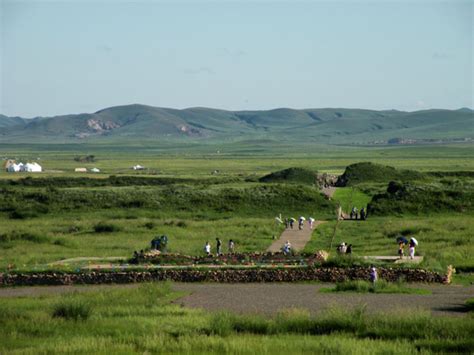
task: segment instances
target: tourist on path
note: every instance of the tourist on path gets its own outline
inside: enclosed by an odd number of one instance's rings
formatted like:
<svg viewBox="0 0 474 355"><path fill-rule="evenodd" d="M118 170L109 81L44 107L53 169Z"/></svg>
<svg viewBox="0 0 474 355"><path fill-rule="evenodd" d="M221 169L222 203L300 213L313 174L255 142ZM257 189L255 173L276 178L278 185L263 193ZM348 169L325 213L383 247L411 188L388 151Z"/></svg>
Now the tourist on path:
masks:
<svg viewBox="0 0 474 355"><path fill-rule="evenodd" d="M217 254L218 256L222 254L222 243L220 239L218 238L216 238L216 242Z"/></svg>
<svg viewBox="0 0 474 355"><path fill-rule="evenodd" d="M206 242L204 249L205 253L209 256L211 255L211 246L209 242Z"/></svg>
<svg viewBox="0 0 474 355"><path fill-rule="evenodd" d="M370 271L370 280L372 283L374 287L378 279L378 275L377 270L374 266L371 266Z"/></svg>
<svg viewBox="0 0 474 355"><path fill-rule="evenodd" d="M230 253L234 253L235 245L234 241L231 239L230 241L229 239L228 248L228 252Z"/></svg>

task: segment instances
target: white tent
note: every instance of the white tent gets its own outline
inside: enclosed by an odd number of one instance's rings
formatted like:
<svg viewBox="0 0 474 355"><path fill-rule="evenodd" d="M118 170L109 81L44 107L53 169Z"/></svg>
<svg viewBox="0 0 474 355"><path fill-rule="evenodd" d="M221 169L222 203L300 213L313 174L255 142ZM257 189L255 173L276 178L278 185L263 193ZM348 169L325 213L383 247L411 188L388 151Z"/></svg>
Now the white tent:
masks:
<svg viewBox="0 0 474 355"><path fill-rule="evenodd" d="M87 168L75 168L74 172L75 171L76 172L80 172L82 173L87 172Z"/></svg>
<svg viewBox="0 0 474 355"><path fill-rule="evenodd" d="M10 164L7 168L7 172L17 172L21 171L21 167L24 165L20 163L21 164L12 163L14 164Z"/></svg>
<svg viewBox="0 0 474 355"><path fill-rule="evenodd" d="M93 168L89 170L93 173L99 173L100 171L101 170L97 168Z"/></svg>
<svg viewBox="0 0 474 355"><path fill-rule="evenodd" d="M34 162L32 163L28 163L24 165L23 164L22 171L29 172L42 172L42 168L38 163Z"/></svg>
<svg viewBox="0 0 474 355"><path fill-rule="evenodd" d="M143 166L139 165L135 165L134 167L133 165L133 170L144 170L145 168Z"/></svg>

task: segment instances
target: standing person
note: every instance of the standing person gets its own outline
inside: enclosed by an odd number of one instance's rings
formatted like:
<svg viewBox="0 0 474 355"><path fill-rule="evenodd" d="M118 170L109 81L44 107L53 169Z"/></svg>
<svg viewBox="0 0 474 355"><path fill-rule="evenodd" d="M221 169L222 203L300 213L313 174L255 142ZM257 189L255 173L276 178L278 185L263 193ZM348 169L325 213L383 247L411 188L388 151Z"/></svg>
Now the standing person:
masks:
<svg viewBox="0 0 474 355"><path fill-rule="evenodd" d="M415 253L415 246L416 246L415 242L411 239L409 243L409 255L410 259L414 259Z"/></svg>
<svg viewBox="0 0 474 355"><path fill-rule="evenodd" d="M399 245L398 254L400 259L403 259L404 253L404 245L406 245L402 242L400 242Z"/></svg>
<svg viewBox="0 0 474 355"><path fill-rule="evenodd" d="M360 211L360 218L361 220L365 220L366 219L366 215L365 208L362 208Z"/></svg>
<svg viewBox="0 0 474 355"><path fill-rule="evenodd" d="M344 219L343 217L342 208L340 204L339 203L337 210L337 220L340 221L338 220L342 220Z"/></svg>
<svg viewBox="0 0 474 355"><path fill-rule="evenodd" d="M311 217L310 217L308 221L310 229L312 230L314 225L315 219Z"/></svg>
<svg viewBox="0 0 474 355"><path fill-rule="evenodd" d="M233 240L231 239L230 238L228 245L228 252L230 253L234 253L235 244Z"/></svg>
<svg viewBox="0 0 474 355"><path fill-rule="evenodd" d="M347 254L351 255L352 253L352 244L349 244L346 249L346 254Z"/></svg>
<svg viewBox="0 0 474 355"><path fill-rule="evenodd" d="M290 225L290 228L293 229L294 221L294 219L292 218L290 218L290 223L289 221Z"/></svg>
<svg viewBox="0 0 474 355"><path fill-rule="evenodd" d="M298 224L299 230L301 230L303 229L304 222L303 218L300 217L299 220L299 226Z"/></svg>
<svg viewBox="0 0 474 355"><path fill-rule="evenodd" d="M284 256L285 255L289 255L291 251L291 244L289 240L286 240L288 241L284 244L283 249Z"/></svg>
<svg viewBox="0 0 474 355"><path fill-rule="evenodd" d="M378 279L378 275L377 270L374 266L371 266L370 271L370 281L371 281L373 286L375 287L375 285Z"/></svg>
<svg viewBox="0 0 474 355"><path fill-rule="evenodd" d="M209 256L211 255L211 246L209 242L207 241L204 248L205 253Z"/></svg>
<svg viewBox="0 0 474 355"><path fill-rule="evenodd" d="M285 228L288 229L289 227L289 219L287 218L285 218Z"/></svg>
<svg viewBox="0 0 474 355"><path fill-rule="evenodd" d="M216 238L216 242L217 254L218 256L222 254L222 243L220 239L218 238Z"/></svg>

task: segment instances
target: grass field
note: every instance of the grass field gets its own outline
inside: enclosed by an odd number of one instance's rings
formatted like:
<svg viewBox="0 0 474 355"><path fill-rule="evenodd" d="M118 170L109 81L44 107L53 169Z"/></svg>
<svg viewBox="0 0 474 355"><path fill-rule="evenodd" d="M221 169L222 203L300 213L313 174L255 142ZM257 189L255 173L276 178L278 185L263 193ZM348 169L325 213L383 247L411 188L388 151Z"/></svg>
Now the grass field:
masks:
<svg viewBox="0 0 474 355"><path fill-rule="evenodd" d="M366 221L343 221L338 223L335 221L324 224L317 229L304 250L309 251L322 249L327 250L332 246L333 250L342 242L353 244L353 256L380 255L397 255L398 247L396 240L397 235L405 235L408 239L413 236L419 241L419 245L416 249L416 255L424 256L423 266L437 270L444 270L450 264L456 267L474 268L474 237L472 233L474 229L474 219L472 215L454 215L448 216L437 215L433 216L377 217L370 218ZM337 223L336 233L334 232Z"/></svg>

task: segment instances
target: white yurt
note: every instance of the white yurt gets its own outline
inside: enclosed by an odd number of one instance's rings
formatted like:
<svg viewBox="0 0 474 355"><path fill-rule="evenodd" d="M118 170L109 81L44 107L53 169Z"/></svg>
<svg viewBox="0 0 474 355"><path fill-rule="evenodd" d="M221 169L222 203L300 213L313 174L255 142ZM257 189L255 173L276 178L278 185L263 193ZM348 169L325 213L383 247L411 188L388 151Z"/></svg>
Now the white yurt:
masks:
<svg viewBox="0 0 474 355"><path fill-rule="evenodd" d="M23 166L22 171L29 172L42 172L42 168L38 163L34 162L32 163L28 163L24 165Z"/></svg>

